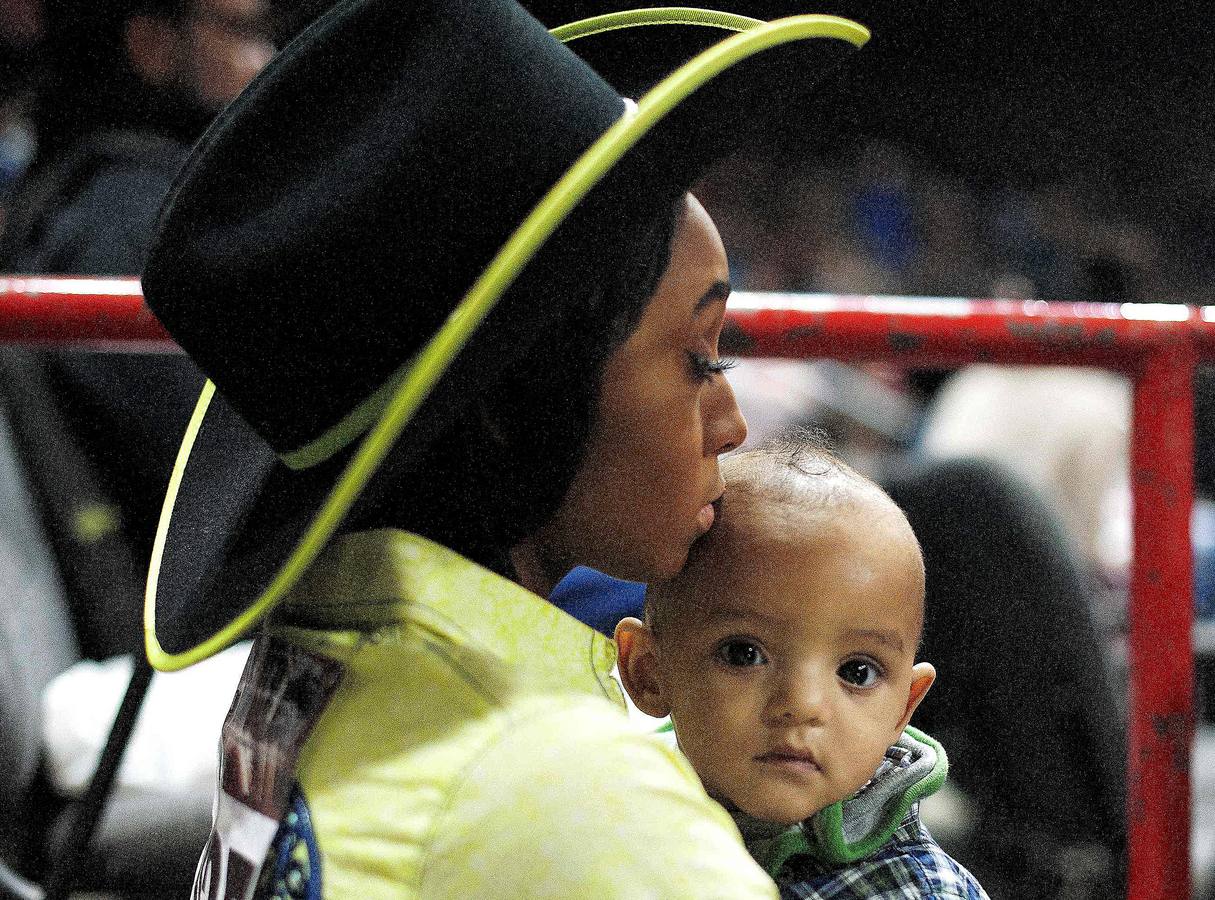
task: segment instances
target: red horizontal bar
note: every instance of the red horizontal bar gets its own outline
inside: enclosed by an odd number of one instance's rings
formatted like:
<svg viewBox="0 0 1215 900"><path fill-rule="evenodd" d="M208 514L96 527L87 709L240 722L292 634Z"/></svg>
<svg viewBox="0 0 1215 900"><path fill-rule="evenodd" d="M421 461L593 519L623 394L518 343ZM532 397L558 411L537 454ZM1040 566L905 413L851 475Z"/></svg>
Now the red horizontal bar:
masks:
<svg viewBox="0 0 1215 900"><path fill-rule="evenodd" d="M138 348L171 346L171 341L159 322L143 304L139 281L133 278L107 278L33 277L0 277L0 342L36 345L40 344Z"/></svg>
<svg viewBox="0 0 1215 900"><path fill-rule="evenodd" d="M829 357L857 362L868 360L902 361L913 366L958 365L972 362L1086 364L1121 369L1153 351L1194 340L1203 354L1215 357L1215 323L1203 320L1203 310L1172 304L1103 304L949 298L885 297L808 294L766 294L738 292L731 298L729 318L733 326L723 338L726 352L739 355L796 358Z"/></svg>
<svg viewBox="0 0 1215 900"><path fill-rule="evenodd" d="M1191 336L1200 357L1215 359L1215 306L1198 308L1166 304L1092 304L1037 301L736 292L731 299L729 319L736 326L727 337L730 353L753 356L904 360L915 365L960 364L977 361L1085 363L1122 368L1127 361ZM142 302L138 279L46 276L0 278L0 341L22 343L139 345L168 343L170 339Z"/></svg>

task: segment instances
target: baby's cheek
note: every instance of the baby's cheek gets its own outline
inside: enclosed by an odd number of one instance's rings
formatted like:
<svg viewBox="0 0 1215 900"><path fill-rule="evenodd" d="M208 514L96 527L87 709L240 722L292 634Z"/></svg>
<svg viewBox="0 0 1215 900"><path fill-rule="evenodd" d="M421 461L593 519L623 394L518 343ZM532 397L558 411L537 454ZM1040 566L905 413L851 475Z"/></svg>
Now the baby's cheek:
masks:
<svg viewBox="0 0 1215 900"><path fill-rule="evenodd" d="M748 705L745 701L745 692L727 682L715 673L699 673L691 683L694 685L690 698L697 711L698 717L707 720L706 725L711 726L717 733L732 733L747 725L749 716Z"/></svg>
<svg viewBox="0 0 1215 900"><path fill-rule="evenodd" d="M903 680L891 691L887 704L888 710L888 719L892 726L896 727L905 714L910 696L911 686L910 674Z"/></svg>

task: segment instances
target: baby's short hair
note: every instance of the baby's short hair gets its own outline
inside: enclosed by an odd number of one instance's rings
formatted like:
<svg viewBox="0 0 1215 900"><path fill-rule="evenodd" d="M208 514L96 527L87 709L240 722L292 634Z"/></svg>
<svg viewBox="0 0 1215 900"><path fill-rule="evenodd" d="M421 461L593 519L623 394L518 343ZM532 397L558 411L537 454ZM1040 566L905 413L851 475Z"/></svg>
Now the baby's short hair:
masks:
<svg viewBox="0 0 1215 900"><path fill-rule="evenodd" d="M833 501L855 496L857 492L878 496L893 507L898 508L881 487L843 461L833 450L825 434L818 430L796 429L767 440L751 449L734 453L722 459L721 470L726 482L726 495L723 507L723 522L728 521L732 511L737 514L739 497L760 500L775 507L793 507L799 516L813 515L820 508L824 515L832 515ZM645 616L647 623L657 632L669 621L682 574L670 580L649 585L646 593ZM685 571L713 548L716 528L693 545Z"/></svg>
<svg viewBox="0 0 1215 900"><path fill-rule="evenodd" d="M772 499L792 501L807 489L820 490L830 488L831 476L838 476L848 480L868 482L833 451L826 433L818 430L794 429L770 438L753 448L730 455L722 460L722 472L730 489L766 494Z"/></svg>

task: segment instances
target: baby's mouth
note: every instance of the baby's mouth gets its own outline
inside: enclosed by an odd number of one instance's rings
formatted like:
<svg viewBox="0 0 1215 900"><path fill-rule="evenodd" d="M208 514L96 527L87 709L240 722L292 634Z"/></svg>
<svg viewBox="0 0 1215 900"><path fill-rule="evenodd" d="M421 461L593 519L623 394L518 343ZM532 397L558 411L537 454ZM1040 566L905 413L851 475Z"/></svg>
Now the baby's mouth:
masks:
<svg viewBox="0 0 1215 900"><path fill-rule="evenodd" d="M756 761L777 767L786 770L805 774L821 772L822 768L813 754L807 750L781 749L773 750L755 757Z"/></svg>

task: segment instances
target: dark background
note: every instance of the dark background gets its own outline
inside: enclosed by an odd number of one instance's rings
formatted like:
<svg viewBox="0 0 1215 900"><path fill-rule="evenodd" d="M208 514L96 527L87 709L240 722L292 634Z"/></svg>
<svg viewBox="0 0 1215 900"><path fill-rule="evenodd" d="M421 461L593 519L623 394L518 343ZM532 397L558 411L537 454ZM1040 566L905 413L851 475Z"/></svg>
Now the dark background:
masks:
<svg viewBox="0 0 1215 900"><path fill-rule="evenodd" d="M875 36L836 85L836 96L849 111L821 137L824 154L844 156L868 138L886 138L905 145L948 172L974 180L976 188L1005 184L1031 188L1047 182L1073 183L1084 192L1107 195L1112 206L1151 222L1167 238L1200 243L1204 253L1215 240L1211 212L1215 202L1215 150L1212 146L1215 48L1209 6L1193 0L1176 4L1145 4L1119 0L1026 0L1012 4L974 0L734 0L703 4L763 18L805 12L842 14L869 26ZM79 20L83 9L94 15L107 4L131 4L129 0L23 0L0 0L5 23L5 45L20 35L21 10L44 8L49 40L19 52L0 47L0 79L23 80L47 64L88 70L89 48L56 46L57 26ZM548 25L646 3L631 0L523 0L524 5ZM270 0L286 21L304 22L335 0ZM97 30L74 28L75 35Z"/></svg>
<svg viewBox="0 0 1215 900"><path fill-rule="evenodd" d="M845 166L874 138L892 141L945 174L965 179L974 195L1005 186L1028 189L1063 184L1100 199L1111 217L1125 216L1151 228L1174 257L1187 257L1183 267L1209 277L1215 240L1215 150L1212 143L1215 47L1208 6L1192 0L1173 5L1091 0L1030 0L1009 4L971 0L725 0L706 4L764 18L809 11L851 16L873 30L873 40L849 65L822 103L831 114L806 120L819 155ZM0 0L0 85L6 94L22 83L54 84L59 72L75 73L77 81L95 84L100 29L86 22L143 0ZM548 26L641 3L636 0L522 0ZM54 112L65 104L47 103L38 114L44 154L69 142L58 138L58 131L72 132L84 113ZM269 0L291 32L335 0ZM666 43L689 39L672 29L659 38ZM30 39L41 18L43 40ZM101 108L97 91L86 111Z"/></svg>
<svg viewBox="0 0 1215 900"><path fill-rule="evenodd" d="M1046 182L1063 182L1108 196L1111 206L1152 222L1167 240L1201 244L1204 255L1215 231L1209 220L1215 191L1215 153L1212 148L1213 96L1211 12L1197 3L1155 7L1127 2L1022 2L1017 4L871 0L826 0L807 5L755 0L715 6L764 18L801 11L846 15L870 27L875 36L834 89L850 111L833 125L831 139L844 155L866 137L888 138L910 146L946 170L974 180L978 187L1004 183L1030 188ZM627 5L599 0L525 0L525 5L549 26Z"/></svg>

